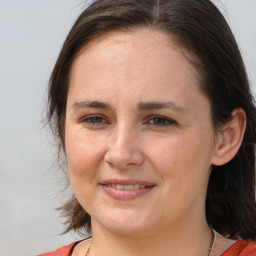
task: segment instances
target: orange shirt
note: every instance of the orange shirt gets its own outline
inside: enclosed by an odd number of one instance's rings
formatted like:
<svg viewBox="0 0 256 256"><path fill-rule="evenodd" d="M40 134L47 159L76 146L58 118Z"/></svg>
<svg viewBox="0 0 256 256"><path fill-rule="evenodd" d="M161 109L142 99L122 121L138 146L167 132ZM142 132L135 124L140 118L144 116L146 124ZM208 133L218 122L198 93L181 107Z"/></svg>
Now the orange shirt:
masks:
<svg viewBox="0 0 256 256"><path fill-rule="evenodd" d="M75 242L67 246L62 247L52 252L50 252L38 255L36 256L71 256L73 250L76 244L78 244L80 241L76 242Z"/></svg>
<svg viewBox="0 0 256 256"><path fill-rule="evenodd" d="M239 240L233 244L228 250L224 252L221 256L256 256L256 242L249 241L243 240ZM80 242L75 242L67 246L65 246L60 248L55 251L38 255L39 256L71 256L73 248L76 247L74 246Z"/></svg>
<svg viewBox="0 0 256 256"><path fill-rule="evenodd" d="M233 244L228 250L224 252L221 256L256 256L256 242L249 241L243 240L239 240Z"/></svg>

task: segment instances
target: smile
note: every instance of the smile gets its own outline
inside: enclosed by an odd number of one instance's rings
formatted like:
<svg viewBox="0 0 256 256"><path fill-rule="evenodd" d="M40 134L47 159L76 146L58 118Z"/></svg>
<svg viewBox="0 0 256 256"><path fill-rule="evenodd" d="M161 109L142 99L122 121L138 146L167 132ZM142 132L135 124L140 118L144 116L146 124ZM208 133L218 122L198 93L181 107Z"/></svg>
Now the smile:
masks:
<svg viewBox="0 0 256 256"><path fill-rule="evenodd" d="M145 182L139 182L134 180L134 182L130 181L122 181L112 180L107 182L101 183L104 192L109 196L114 199L123 201L132 200L140 197L151 192L155 186L155 185ZM145 184L140 184L143 183Z"/></svg>
<svg viewBox="0 0 256 256"><path fill-rule="evenodd" d="M124 185L122 184L106 184L107 187L109 187L119 190L132 190L145 189L146 186L145 185L135 184Z"/></svg>

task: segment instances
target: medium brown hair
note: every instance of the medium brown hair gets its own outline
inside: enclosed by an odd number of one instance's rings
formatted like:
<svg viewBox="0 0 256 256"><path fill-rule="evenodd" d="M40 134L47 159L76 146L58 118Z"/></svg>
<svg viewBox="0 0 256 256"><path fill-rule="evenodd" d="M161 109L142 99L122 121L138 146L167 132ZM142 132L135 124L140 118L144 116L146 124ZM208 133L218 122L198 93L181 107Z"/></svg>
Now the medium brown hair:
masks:
<svg viewBox="0 0 256 256"><path fill-rule="evenodd" d="M230 120L232 109L240 107L244 109L247 117L247 126L242 144L238 153L230 162L222 166L213 166L209 182L206 201L206 215L209 225L223 235L233 238L256 239L255 173L256 114L255 106L241 54L231 30L222 14L210 0L97 0L92 3L77 19L66 39L50 78L48 100L48 120L56 135L59 140L60 149L65 150L64 131L67 98L71 68L73 62L81 48L94 39L109 32L117 30L131 30L146 27L161 31L176 39L179 45L194 55L199 62L192 59L192 63L199 73L202 81L202 89L211 102L212 119L215 130L217 131ZM89 214L83 209L74 196L61 208L66 219L67 231L84 229L90 232L91 222Z"/></svg>

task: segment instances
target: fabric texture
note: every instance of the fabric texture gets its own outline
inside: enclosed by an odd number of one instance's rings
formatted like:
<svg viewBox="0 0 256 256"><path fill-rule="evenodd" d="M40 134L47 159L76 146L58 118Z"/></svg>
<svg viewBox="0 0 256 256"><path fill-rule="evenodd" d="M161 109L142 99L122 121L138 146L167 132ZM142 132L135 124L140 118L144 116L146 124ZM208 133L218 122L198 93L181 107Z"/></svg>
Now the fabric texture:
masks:
<svg viewBox="0 0 256 256"><path fill-rule="evenodd" d="M71 244L60 248L54 251L38 255L36 256L71 256L72 252L74 248L80 241L76 242L75 242Z"/></svg>
<svg viewBox="0 0 256 256"><path fill-rule="evenodd" d="M224 252L221 256L256 256L256 242L249 241L243 240L239 240L233 244L228 250Z"/></svg>
<svg viewBox="0 0 256 256"><path fill-rule="evenodd" d="M249 241L243 240L239 240L233 244L228 250L224 252L221 256L256 256L256 242ZM67 246L62 247L52 252L41 254L36 256L71 256L73 250L77 243L78 244L79 242L80 241L76 242L75 242Z"/></svg>

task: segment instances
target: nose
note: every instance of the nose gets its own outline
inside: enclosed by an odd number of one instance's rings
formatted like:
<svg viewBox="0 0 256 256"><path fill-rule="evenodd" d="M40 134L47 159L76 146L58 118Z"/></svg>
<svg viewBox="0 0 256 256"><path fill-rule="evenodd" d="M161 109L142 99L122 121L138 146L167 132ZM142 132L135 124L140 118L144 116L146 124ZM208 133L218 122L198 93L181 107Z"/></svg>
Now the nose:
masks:
<svg viewBox="0 0 256 256"><path fill-rule="evenodd" d="M144 161L144 155L141 148L141 145L139 145L139 137L137 132L132 128L127 129L123 128L119 128L121 129L116 129L111 136L109 146L107 151L104 157L104 161L110 165L110 166L119 170L126 170L130 168L142 165Z"/></svg>

